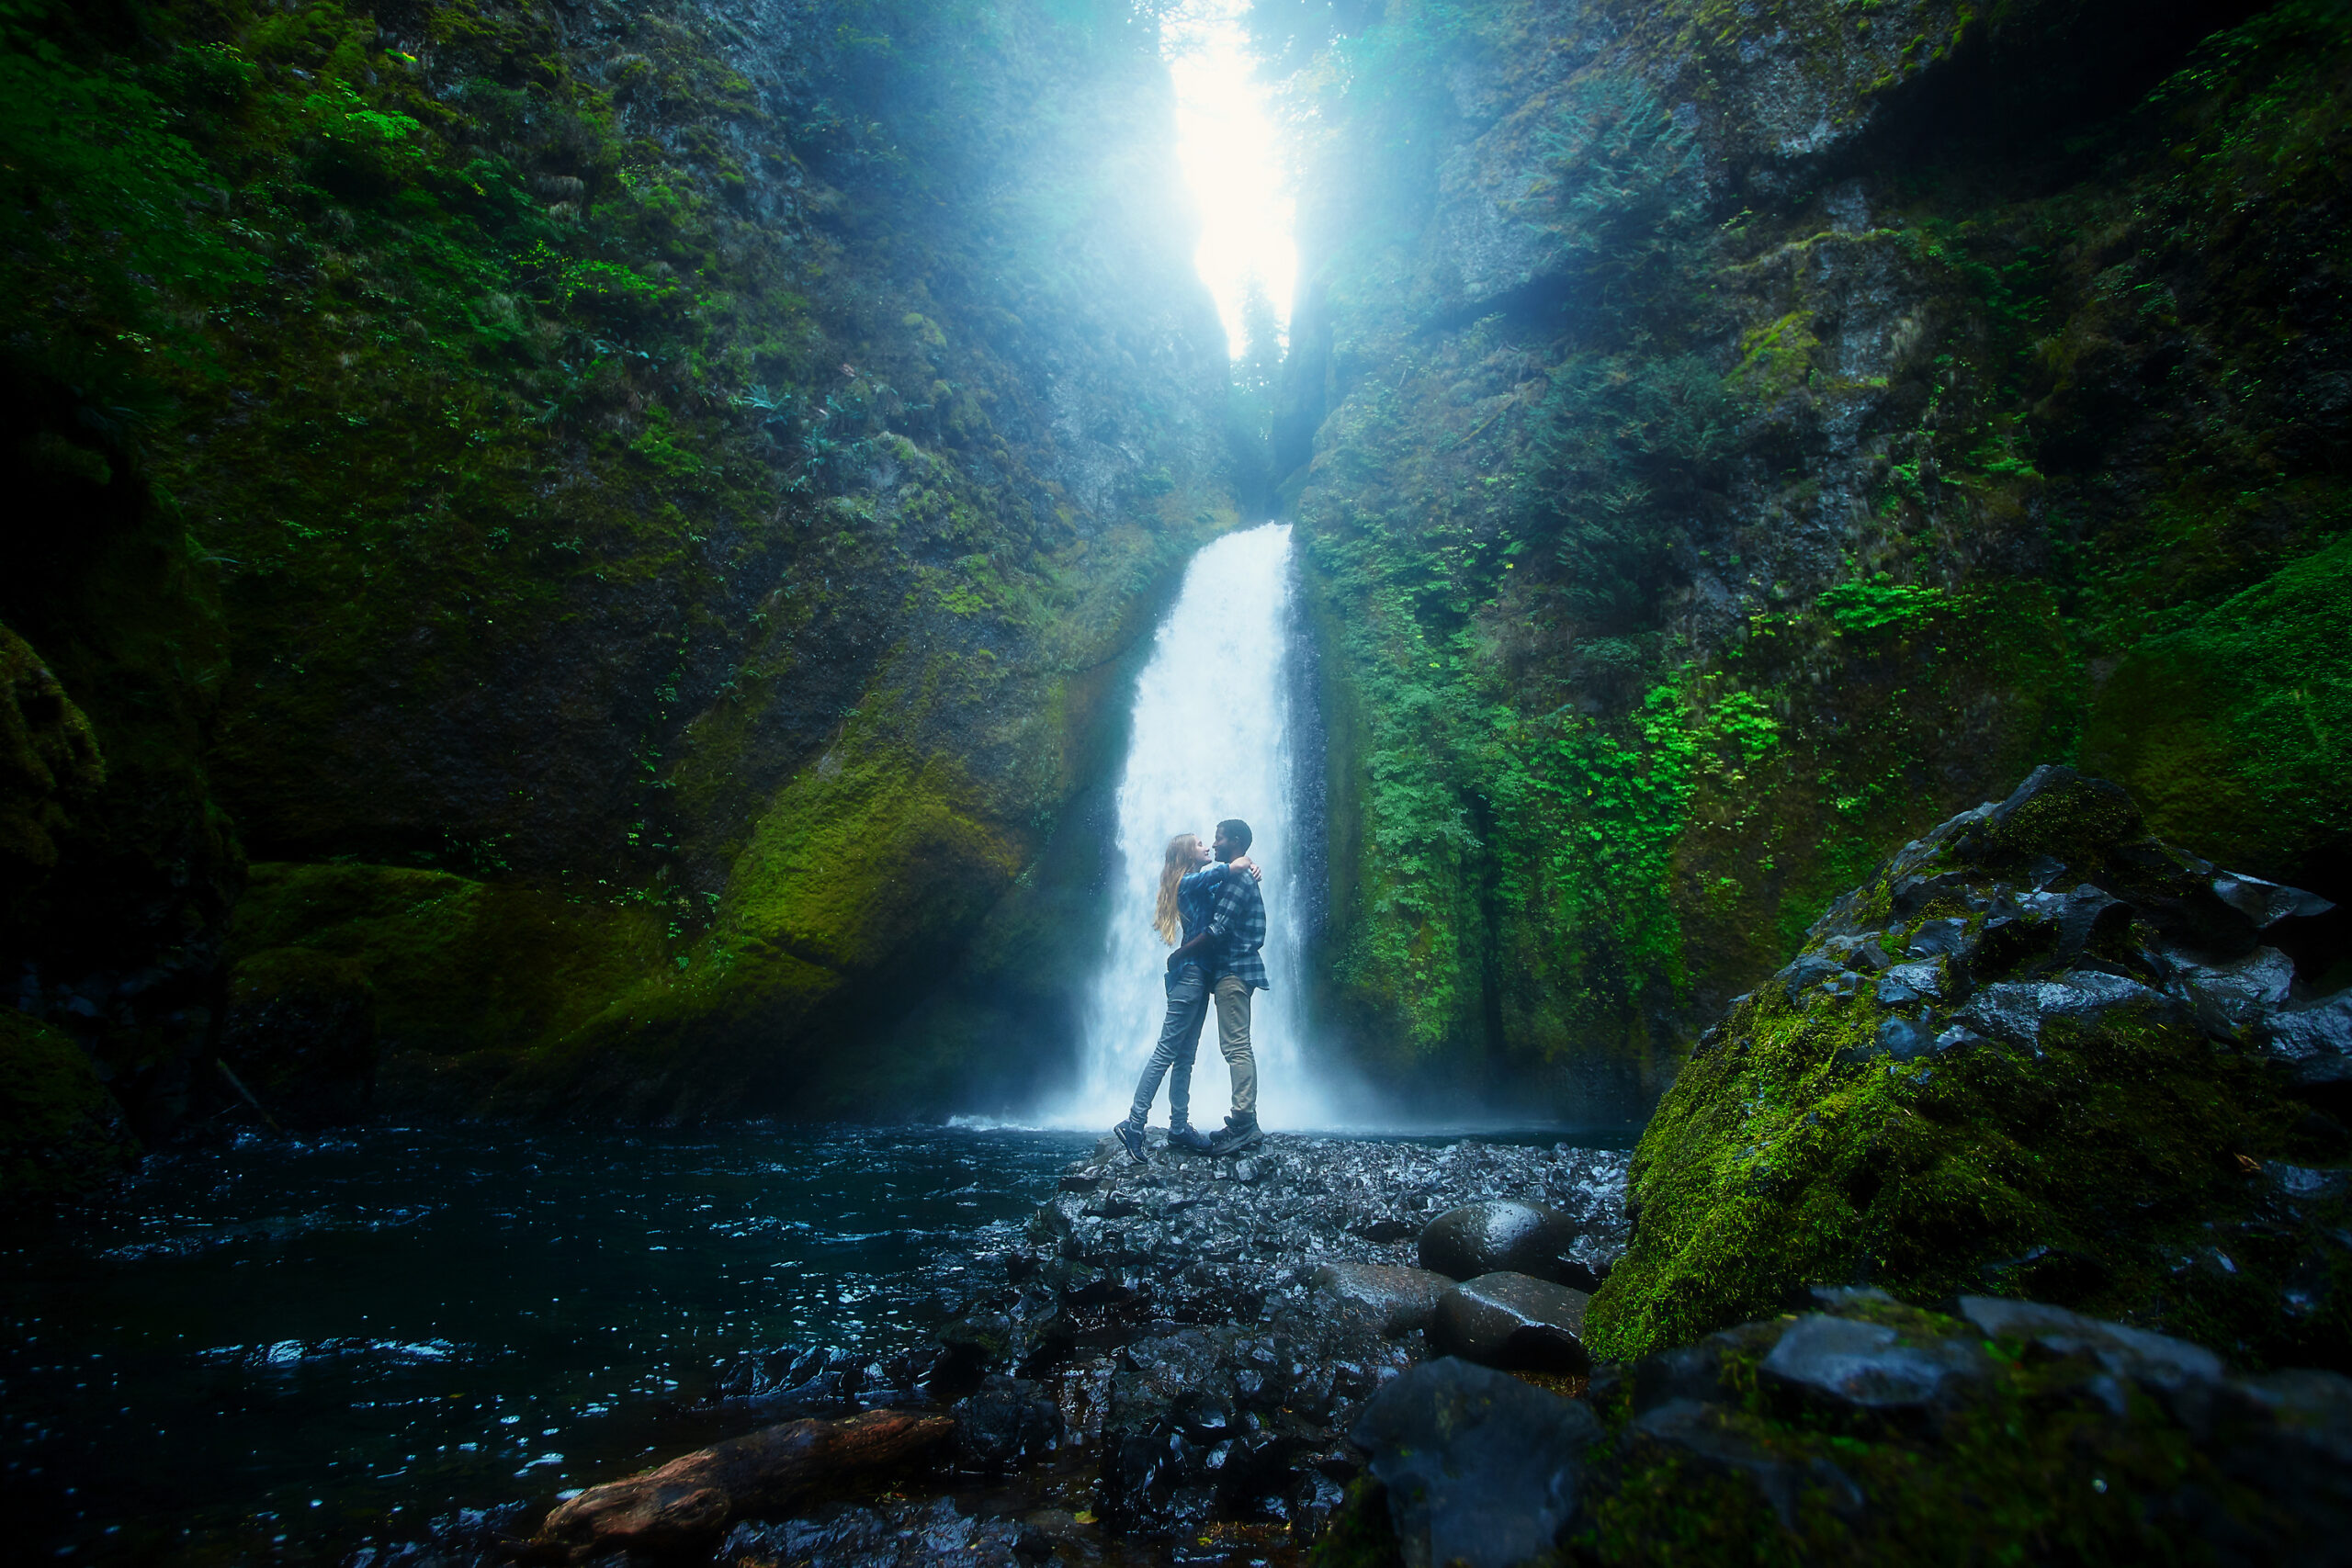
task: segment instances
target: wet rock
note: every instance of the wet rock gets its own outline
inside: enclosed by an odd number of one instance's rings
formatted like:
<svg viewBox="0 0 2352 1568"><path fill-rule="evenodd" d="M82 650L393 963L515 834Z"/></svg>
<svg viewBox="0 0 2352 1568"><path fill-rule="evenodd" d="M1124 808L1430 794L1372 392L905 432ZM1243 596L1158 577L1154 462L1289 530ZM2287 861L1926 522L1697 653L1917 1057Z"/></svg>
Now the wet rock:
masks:
<svg viewBox="0 0 2352 1568"><path fill-rule="evenodd" d="M720 1368L715 1393L720 1404L746 1405L765 1412L803 1411L810 1414L920 1402L936 1357L922 1350L881 1359L836 1348L787 1345L740 1353Z"/></svg>
<svg viewBox="0 0 2352 1568"><path fill-rule="evenodd" d="M1845 967L1839 961L1825 954L1804 956L1781 970L1775 977L1788 1000L1794 1004L1808 989L1840 975Z"/></svg>
<svg viewBox="0 0 2352 1568"><path fill-rule="evenodd" d="M1943 1000L1945 991L1939 964L1921 960L1890 966L1880 977L1875 987L1875 999L1881 1007L1891 1008L1910 1007L1924 1001Z"/></svg>
<svg viewBox="0 0 2352 1568"><path fill-rule="evenodd" d="M1013 1568L1044 1554L1021 1551L1025 1537L1035 1533L1014 1521L966 1516L947 1497L923 1505L902 1503L864 1506L833 1506L813 1511L808 1517L770 1524L739 1523L727 1534L713 1561L722 1568L779 1568L785 1564L828 1568L933 1568L941 1563L974 1564L981 1568Z"/></svg>
<svg viewBox="0 0 2352 1568"><path fill-rule="evenodd" d="M1746 1479L1760 1491L1784 1528L1795 1528L1800 1500L1810 1491L1835 1514L1851 1516L1861 1512L1866 1500L1856 1482L1828 1456L1792 1458L1776 1451L1757 1434L1744 1427L1729 1408L1690 1399L1674 1399L1637 1416L1627 1429L1634 1445L1647 1443L1670 1451L1679 1461Z"/></svg>
<svg viewBox="0 0 2352 1568"><path fill-rule="evenodd" d="M2089 1356L2109 1374L2167 1389L2188 1381L2214 1381L2223 1376L2223 1362L2211 1351L2185 1340L2092 1318L2041 1303L1966 1295L1960 1300L1961 1314L1990 1338L2019 1341L2050 1356Z"/></svg>
<svg viewBox="0 0 2352 1568"><path fill-rule="evenodd" d="M1800 1317L1783 1332L1758 1369L1766 1380L1812 1404L1875 1414L1922 1408L1938 1402L1951 1382L1982 1380L1992 1369L1981 1347L1954 1339L1918 1340L1880 1323L1817 1313Z"/></svg>
<svg viewBox="0 0 2352 1568"><path fill-rule="evenodd" d="M1573 1217L1544 1204L1510 1200L1492 1200L1453 1209L1431 1222L1420 1234L1419 1254L1422 1268L1460 1280L1500 1271L1550 1277L1577 1240L1577 1225Z"/></svg>
<svg viewBox="0 0 2352 1568"><path fill-rule="evenodd" d="M956 1404L956 1454L964 1468L999 1473L1025 1461L1035 1459L1057 1448L1065 1422L1058 1405L1040 1393L1037 1383L997 1374L987 1377L980 1389Z"/></svg>
<svg viewBox="0 0 2352 1568"><path fill-rule="evenodd" d="M1585 1404L1560 1399L1508 1375L1449 1356L1415 1368L1392 1382L1371 1404L1351 1434L1358 1446L1371 1452L1370 1472L1385 1487L1392 1526L1408 1568L1464 1562L1475 1568L1505 1568L1547 1551L1577 1506L1584 1450L1601 1435L1600 1424Z"/></svg>
<svg viewBox="0 0 2352 1568"><path fill-rule="evenodd" d="M1439 1299L1453 1287L1453 1280L1430 1270L1374 1264L1344 1263L1323 1265L1314 1270L1308 1282L1316 1291L1360 1304L1379 1314L1384 1333L1394 1337L1426 1327Z"/></svg>
<svg viewBox="0 0 2352 1568"><path fill-rule="evenodd" d="M2337 1086L2352 1083L2352 990L2346 990L2306 1009L2277 1012L2265 1020L2263 1053L2295 1085L2309 1087Z"/></svg>
<svg viewBox="0 0 2352 1568"><path fill-rule="evenodd" d="M2257 931L2264 931L2283 919L2323 916L2336 908L2331 901L2305 891L2240 874L2222 873L2211 883L2213 893L2225 905L2245 917Z"/></svg>
<svg viewBox="0 0 2352 1568"><path fill-rule="evenodd" d="M1970 950L1970 923L1966 919L1948 917L1921 922L1911 933L1905 948L1906 954L1914 960L1961 956Z"/></svg>
<svg viewBox="0 0 2352 1568"><path fill-rule="evenodd" d="M1580 1339L1589 1297L1587 1293L1515 1272L1495 1272L1453 1287L1437 1303L1429 1327L1431 1343L1440 1352L1502 1369L1578 1374L1589 1370L1590 1359Z"/></svg>
<svg viewBox="0 0 2352 1568"><path fill-rule="evenodd" d="M2165 953L2172 984L2212 1032L2222 1033L2251 1027L2289 1003L2294 978L2294 964L2282 953L2272 947L2258 947L2239 958L2217 963L2201 963L2176 949Z"/></svg>

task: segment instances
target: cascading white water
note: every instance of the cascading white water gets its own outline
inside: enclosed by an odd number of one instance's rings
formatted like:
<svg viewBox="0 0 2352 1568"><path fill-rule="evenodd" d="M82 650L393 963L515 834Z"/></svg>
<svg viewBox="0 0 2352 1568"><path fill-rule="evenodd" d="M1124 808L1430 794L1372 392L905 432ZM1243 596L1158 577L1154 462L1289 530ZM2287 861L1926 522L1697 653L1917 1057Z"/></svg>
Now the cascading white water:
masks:
<svg viewBox="0 0 2352 1568"><path fill-rule="evenodd" d="M1182 831L1210 837L1217 821L1238 817L1254 830L1251 857L1261 863L1269 929L1264 955L1271 988L1254 998L1253 1028L1261 1126L1324 1125L1325 1087L1310 1077L1302 1042L1301 878L1289 694L1285 674L1292 579L1290 525L1271 524L1225 536L1204 548L1191 564L1137 685L1127 762L1117 794L1117 853L1105 955L1091 989L1080 1083L1052 1120L1069 1125L1107 1128L1124 1114L1164 1018L1164 945L1151 922L1167 840ZM1212 1015L1204 1030L1193 1077L1193 1121L1214 1132L1229 1108L1229 1082ZM1164 1125L1168 1101L1164 1083L1152 1119Z"/></svg>

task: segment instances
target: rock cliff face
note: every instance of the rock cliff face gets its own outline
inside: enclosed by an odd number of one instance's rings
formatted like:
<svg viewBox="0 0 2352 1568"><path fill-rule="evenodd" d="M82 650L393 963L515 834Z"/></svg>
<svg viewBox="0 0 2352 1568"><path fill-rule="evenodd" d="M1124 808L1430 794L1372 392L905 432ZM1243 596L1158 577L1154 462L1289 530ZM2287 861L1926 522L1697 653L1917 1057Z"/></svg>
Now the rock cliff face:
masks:
<svg viewBox="0 0 2352 1568"><path fill-rule="evenodd" d="M1156 31L1122 6L475 0L184 1L126 22L38 7L8 24L12 81L70 110L10 127L28 218L11 230L14 438L48 490L33 572L11 577L6 853L27 880L6 938L26 1011L95 1039L100 1014L182 1064L220 1044L261 1095L326 1074L322 1107L380 1086L447 1106L668 1116L749 1107L808 1113L933 1107L984 1089L960 1072L1004 1037L994 1085L1052 1066L1098 849L1085 794L1106 762L1119 663L1189 549L1232 523L1221 333L1190 262ZM897 1047L855 1051L948 975L989 1010L949 1003ZM181 993L133 1018L119 973L163 966ZM154 173L88 164L111 138ZM110 386L144 400L109 425ZM68 931L54 910L79 897L94 908Z"/></svg>
<svg viewBox="0 0 2352 1568"><path fill-rule="evenodd" d="M2346 863L2346 596L2343 105L2352 34L2331 6L1874 4L1402 4L1381 8L1257 9L1261 45L1309 111L1301 219L1305 265L1276 440L1320 618L1331 717L1332 927L1327 1013L1365 1058L1396 1078L1544 1080L1565 1115L1640 1117L1702 1024L1799 947L1807 921L1892 845L2010 787L2036 763L2075 760L2130 787L2156 833L2247 872L2339 893Z"/></svg>

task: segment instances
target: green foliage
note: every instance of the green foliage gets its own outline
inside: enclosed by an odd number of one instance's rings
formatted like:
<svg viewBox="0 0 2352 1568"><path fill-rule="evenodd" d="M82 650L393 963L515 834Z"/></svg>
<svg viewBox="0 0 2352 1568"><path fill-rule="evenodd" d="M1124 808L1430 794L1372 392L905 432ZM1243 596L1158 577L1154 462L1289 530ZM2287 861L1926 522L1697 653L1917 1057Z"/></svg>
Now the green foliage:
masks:
<svg viewBox="0 0 2352 1568"><path fill-rule="evenodd" d="M1924 621L1949 604L1949 597L1942 590L1894 582L1886 572L1878 572L1868 581L1856 580L1831 585L1817 596L1815 603L1842 633L1861 634L1909 626Z"/></svg>
<svg viewBox="0 0 2352 1568"><path fill-rule="evenodd" d="M1533 537L1554 539L1563 593L1575 613L1614 626L1640 626L1662 584L1669 531L1712 481L1709 468L1728 454L1740 409L1723 382L1696 355L1661 358L1623 354L1572 355L1552 370L1514 485Z"/></svg>
<svg viewBox="0 0 2352 1568"><path fill-rule="evenodd" d="M1597 298L1600 311L1622 314L1644 306L1653 310L1679 295L1669 283L1685 264L1692 229L1703 210L1704 194L1698 176L1696 117L1675 116L1636 75L1611 72L1579 75L1551 107L1548 123L1537 136L1543 175L1515 204L1521 218L1542 234L1547 268L1577 281ZM1668 299L1642 295L1668 286Z"/></svg>

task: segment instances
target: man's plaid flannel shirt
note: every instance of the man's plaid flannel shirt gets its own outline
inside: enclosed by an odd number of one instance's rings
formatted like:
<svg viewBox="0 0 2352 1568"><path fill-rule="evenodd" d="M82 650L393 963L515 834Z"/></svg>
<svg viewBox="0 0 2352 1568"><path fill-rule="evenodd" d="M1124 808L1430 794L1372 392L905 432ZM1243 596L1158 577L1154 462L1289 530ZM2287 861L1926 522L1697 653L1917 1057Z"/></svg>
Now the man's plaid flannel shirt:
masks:
<svg viewBox="0 0 2352 1568"><path fill-rule="evenodd" d="M1216 954L1210 968L1212 981L1230 973L1252 989L1270 989L1261 951L1266 936L1266 919L1262 898L1254 876L1227 874L1218 893L1207 930L1216 938L1212 950Z"/></svg>

